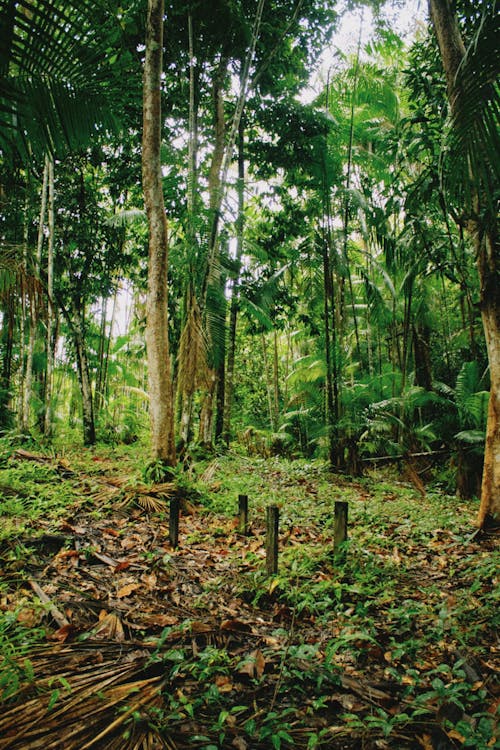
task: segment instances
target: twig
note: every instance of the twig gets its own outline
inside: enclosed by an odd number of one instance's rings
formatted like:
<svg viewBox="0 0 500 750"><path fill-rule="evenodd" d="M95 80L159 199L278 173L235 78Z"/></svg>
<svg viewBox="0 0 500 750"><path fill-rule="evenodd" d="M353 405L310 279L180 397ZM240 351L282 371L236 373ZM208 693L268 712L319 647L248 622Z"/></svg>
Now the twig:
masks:
<svg viewBox="0 0 500 750"><path fill-rule="evenodd" d="M42 603L49 605L50 614L60 627L66 627L70 625L70 623L57 607L53 604L47 595L39 585L35 581L30 579L29 581L30 585Z"/></svg>

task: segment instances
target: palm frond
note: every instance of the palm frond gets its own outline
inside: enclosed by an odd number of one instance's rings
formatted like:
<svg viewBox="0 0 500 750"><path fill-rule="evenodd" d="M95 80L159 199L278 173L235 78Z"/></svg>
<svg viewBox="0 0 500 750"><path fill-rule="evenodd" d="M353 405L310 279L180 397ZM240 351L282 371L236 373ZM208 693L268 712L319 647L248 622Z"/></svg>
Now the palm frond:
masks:
<svg viewBox="0 0 500 750"><path fill-rule="evenodd" d="M500 183L500 88L499 84L500 64L500 15L498 1L486 4L482 21L466 52L456 76L454 99L452 105L451 127L449 141L449 156L453 185L463 186L466 202L471 206L474 193L480 194L492 204L498 199L498 190ZM457 180L457 174L461 174L461 179Z"/></svg>
<svg viewBox="0 0 500 750"><path fill-rule="evenodd" d="M104 28L106 24L96 22L96 6L88 0L81 0L77 3L60 0L40 0L36 3L26 0L4 2L0 14L0 148L5 156L17 151L25 160L44 153L75 147L86 142L101 129L112 127L113 120L105 93L102 82L111 81L111 72Z"/></svg>
<svg viewBox="0 0 500 750"><path fill-rule="evenodd" d="M124 750L147 746L144 739L153 732L155 747L169 747L158 732L153 731L147 722L130 721L134 715L146 718L163 704L161 692L167 682L163 669L149 660L150 653L146 649L120 642L98 641L81 645L45 648L30 654L31 667L36 675L36 693L30 681L21 685L19 693L11 697L15 704L3 711L0 721L0 749L43 748L53 750L64 746L68 750L81 750L102 747Z"/></svg>

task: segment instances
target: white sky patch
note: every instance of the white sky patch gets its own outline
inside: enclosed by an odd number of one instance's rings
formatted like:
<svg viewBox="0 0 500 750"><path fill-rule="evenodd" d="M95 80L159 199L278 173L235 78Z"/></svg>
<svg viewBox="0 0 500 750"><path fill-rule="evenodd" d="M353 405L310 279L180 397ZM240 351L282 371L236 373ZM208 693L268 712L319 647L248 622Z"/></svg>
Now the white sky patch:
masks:
<svg viewBox="0 0 500 750"><path fill-rule="evenodd" d="M310 103L321 93L328 76L328 71L339 65L338 51L347 56L356 54L361 30L361 51L373 37L376 25L372 9L368 7L360 7L353 11L346 12L340 20L337 31L334 35L330 44L322 54L316 73L312 77L310 86L302 92L300 98L303 103ZM396 7L394 3L388 1L380 14L389 29L400 35L409 45L427 19L427 2L423 0L407 0L402 7Z"/></svg>

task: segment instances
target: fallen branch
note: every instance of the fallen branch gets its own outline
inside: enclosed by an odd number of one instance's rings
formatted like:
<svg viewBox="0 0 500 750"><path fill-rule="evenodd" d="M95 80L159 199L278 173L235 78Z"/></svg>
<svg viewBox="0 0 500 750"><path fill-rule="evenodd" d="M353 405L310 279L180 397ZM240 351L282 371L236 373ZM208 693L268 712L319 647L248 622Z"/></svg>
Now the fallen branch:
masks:
<svg viewBox="0 0 500 750"><path fill-rule="evenodd" d="M47 595L39 585L35 581L30 579L29 583L35 593L43 604L49 605L49 611L54 620L56 621L60 628L69 626L70 624L66 617L61 612L51 601Z"/></svg>
<svg viewBox="0 0 500 750"><path fill-rule="evenodd" d="M364 463L387 463L416 458L423 458L443 455L447 455L450 451L442 449L441 450L403 454L392 456L391 455L385 456L364 457L360 460Z"/></svg>

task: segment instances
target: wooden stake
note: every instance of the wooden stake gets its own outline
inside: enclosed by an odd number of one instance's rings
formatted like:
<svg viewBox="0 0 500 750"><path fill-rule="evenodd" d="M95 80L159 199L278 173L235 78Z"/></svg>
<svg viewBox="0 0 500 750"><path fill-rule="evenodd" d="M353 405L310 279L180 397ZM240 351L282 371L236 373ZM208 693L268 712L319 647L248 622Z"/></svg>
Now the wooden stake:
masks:
<svg viewBox="0 0 500 750"><path fill-rule="evenodd" d="M348 510L348 503L344 501L336 501L334 511L334 550L337 551L340 545L347 540Z"/></svg>
<svg viewBox="0 0 500 750"><path fill-rule="evenodd" d="M267 506L266 513L266 566L268 575L276 574L278 570L278 550L279 528L279 509L277 505Z"/></svg>
<svg viewBox="0 0 500 750"><path fill-rule="evenodd" d="M246 535L248 534L248 496L243 494L238 495L239 520L238 529L239 533Z"/></svg>
<svg viewBox="0 0 500 750"><path fill-rule="evenodd" d="M180 503L178 498L171 498L169 506L170 511L169 524L169 538L170 544L174 549L178 547L179 524Z"/></svg>

